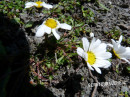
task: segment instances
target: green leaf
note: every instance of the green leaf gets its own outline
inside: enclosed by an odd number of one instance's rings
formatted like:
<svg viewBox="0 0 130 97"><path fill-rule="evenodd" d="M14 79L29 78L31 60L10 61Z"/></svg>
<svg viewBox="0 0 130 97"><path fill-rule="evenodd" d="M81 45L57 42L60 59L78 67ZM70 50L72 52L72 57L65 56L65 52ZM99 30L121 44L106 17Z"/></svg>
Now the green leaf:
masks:
<svg viewBox="0 0 130 97"><path fill-rule="evenodd" d="M17 24L21 23L20 18L16 17L14 19L16 23L19 23Z"/></svg>
<svg viewBox="0 0 130 97"><path fill-rule="evenodd" d="M130 72L130 66L126 67L129 74Z"/></svg>
<svg viewBox="0 0 130 97"><path fill-rule="evenodd" d="M53 78L53 76L51 74L49 77L49 80L52 80Z"/></svg>
<svg viewBox="0 0 130 97"><path fill-rule="evenodd" d="M33 23L31 20L30 23L29 21L26 25L25 23L25 28L29 28L32 27Z"/></svg>
<svg viewBox="0 0 130 97"><path fill-rule="evenodd" d="M108 11L110 10L102 4L98 2L99 6L100 6L104 9Z"/></svg>
<svg viewBox="0 0 130 97"><path fill-rule="evenodd" d="M126 92L125 90L125 97L129 97L128 94L127 90Z"/></svg>
<svg viewBox="0 0 130 97"><path fill-rule="evenodd" d="M80 23L75 25L75 27L80 27L84 25L84 23L82 22Z"/></svg>
<svg viewBox="0 0 130 97"><path fill-rule="evenodd" d="M116 65L116 72L119 73L119 65Z"/></svg>
<svg viewBox="0 0 130 97"><path fill-rule="evenodd" d="M52 66L50 62L47 62L46 65L48 68L52 68L50 67Z"/></svg>
<svg viewBox="0 0 130 97"><path fill-rule="evenodd" d="M63 64L63 60L64 56L60 57L59 59L57 59L56 63L59 64Z"/></svg>

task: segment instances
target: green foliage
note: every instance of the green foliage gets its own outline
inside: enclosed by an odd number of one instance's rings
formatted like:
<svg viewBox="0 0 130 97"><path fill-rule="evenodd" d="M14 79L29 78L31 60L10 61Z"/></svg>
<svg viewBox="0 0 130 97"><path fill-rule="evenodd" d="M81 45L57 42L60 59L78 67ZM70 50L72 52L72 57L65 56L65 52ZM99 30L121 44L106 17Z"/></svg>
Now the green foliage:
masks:
<svg viewBox="0 0 130 97"><path fill-rule="evenodd" d="M45 83L40 83L40 81L42 78L43 77L48 80L49 79L50 81L53 80L53 76L55 75L56 71L60 69L65 66L70 66L75 64L76 63L72 60L77 60L77 57L76 48L80 46L82 47L82 45L81 41L78 40L78 37L83 36L82 34L90 33L91 31L91 29L87 28L87 25L89 25L89 23L93 23L97 21L95 20L94 16L94 12L90 9L88 8L84 8L83 4L81 7L81 1L79 0L61 0L53 9L49 10L43 9L42 11L44 15L47 15L47 17L50 17L58 19L61 23L66 23L72 26L72 30L70 31L68 31L64 30L65 35L62 35L62 37L60 40L56 41L53 40L55 39L48 39L47 41L46 35L44 42L45 42L44 46L46 47L41 47L41 49L38 45L37 48L42 52L35 52L30 59L33 59L33 63L30 65L31 71L30 69L30 74L35 82L42 84L44 84ZM0 2L0 11L1 11L10 18L11 18L13 22L20 24L23 24L25 28L29 28L33 27L34 22L30 21L25 24L22 21L19 15L19 14L23 12L25 3L25 0L8 0L8 2L4 0ZM109 32L105 32L106 34L112 38L117 40L121 34L121 32L115 28L114 28ZM0 42L0 54L6 54L6 51L3 45ZM39 13L39 11L32 8L26 10L25 11L29 12L34 15L36 13L34 12ZM96 0L96 1L101 8L106 11L109 11L109 9L102 4ZM119 66L116 66L116 72L119 73ZM81 13L79 14L80 13L74 14L77 12L77 8L79 9ZM128 66L127 68L128 72L130 72L130 68ZM125 40L130 44L130 39ZM90 2L93 0L85 0L88 2ZM44 45L42 44L38 44L42 46ZM111 61L111 59L108 60ZM82 80L84 80L83 77ZM4 81L7 82L7 80ZM6 85L6 84L7 83L3 84Z"/></svg>
<svg viewBox="0 0 130 97"><path fill-rule="evenodd" d="M118 39L120 36L121 32L118 30L114 28L114 30L113 28L110 32L112 36L113 39Z"/></svg>
<svg viewBox="0 0 130 97"><path fill-rule="evenodd" d="M33 26L33 22L31 21L29 21L29 22L25 24L25 28L29 28Z"/></svg>
<svg viewBox="0 0 130 97"><path fill-rule="evenodd" d="M115 28L114 28L109 32L105 32L108 36L112 37L112 39L118 40L121 34L120 30L119 30Z"/></svg>
<svg viewBox="0 0 130 97"><path fill-rule="evenodd" d="M105 10L109 11L109 9L102 4L103 3L98 2L99 6L103 8Z"/></svg>
<svg viewBox="0 0 130 97"><path fill-rule="evenodd" d="M62 56L56 60L56 63L59 64L63 65L64 61L64 56Z"/></svg>
<svg viewBox="0 0 130 97"><path fill-rule="evenodd" d="M15 24L23 24L23 23L20 18L16 17L15 16L12 20L11 18L11 22Z"/></svg>
<svg viewBox="0 0 130 97"><path fill-rule="evenodd" d="M130 38L129 38L127 39L126 40L126 44L127 42L130 46Z"/></svg>
<svg viewBox="0 0 130 97"><path fill-rule="evenodd" d="M120 96L129 97L128 92L126 90L124 94L121 90L121 93L119 94Z"/></svg>
<svg viewBox="0 0 130 97"><path fill-rule="evenodd" d="M127 67L126 68L128 73L130 73L130 66L129 66Z"/></svg>
<svg viewBox="0 0 130 97"><path fill-rule="evenodd" d="M2 11L5 15L6 13L9 18L18 17L20 12L22 12L22 11L24 7L23 4L24 6L25 1L21 0L11 0L7 1L3 0L4 1L0 1L0 11Z"/></svg>
<svg viewBox="0 0 130 97"><path fill-rule="evenodd" d="M119 73L119 65L116 65L116 72Z"/></svg>
<svg viewBox="0 0 130 97"><path fill-rule="evenodd" d="M86 20L86 23L90 23L94 21L94 14L92 10L88 9L85 10L83 6L81 8L83 16Z"/></svg>

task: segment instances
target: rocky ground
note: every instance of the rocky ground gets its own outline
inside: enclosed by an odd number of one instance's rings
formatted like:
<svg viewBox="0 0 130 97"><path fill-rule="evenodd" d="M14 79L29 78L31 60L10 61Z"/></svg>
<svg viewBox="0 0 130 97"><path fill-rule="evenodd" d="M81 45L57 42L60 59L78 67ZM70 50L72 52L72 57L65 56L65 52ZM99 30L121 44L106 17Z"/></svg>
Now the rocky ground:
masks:
<svg viewBox="0 0 130 97"><path fill-rule="evenodd" d="M47 12L45 13L41 11L34 9L28 10L24 10L20 12L19 17L24 24L12 22L6 15L1 12L0 19L3 22L0 22L0 40L6 50L6 54L5 52L0 59L2 64L1 65L1 71L2 71L0 79L0 86L2 86L1 93L6 94L0 96L1 97L5 97L5 95L8 97L87 97L94 95L94 97L129 97L130 93L130 78L127 68L129 64L123 61L116 58L112 58L111 64L112 63L111 67L105 69L101 69L103 74L99 74L96 72L90 71L85 63L81 58L77 56L76 58L71 58L73 62L67 62L62 65L58 67L58 69L48 73L42 71L43 63L37 66L38 62L46 58L45 54L49 56L52 60L50 61L55 61L55 54L49 54L57 51L56 47L59 47L58 43L54 40L55 47L45 42L45 37L37 38L35 37L35 33L38 26L48 17L61 18L58 20L64 21L68 21L63 19L60 15L64 14L66 18L64 19L68 19L68 17L72 17L74 22L73 27L72 33L67 32L65 37L63 33L61 33L62 38L66 38L62 40L65 41L72 39L71 35L76 32L76 24L78 21L85 22L85 24L81 26L87 32L81 31L81 33L75 34L77 38L76 41L80 41L83 36L89 37L89 33L93 32L96 37L107 43L111 43L111 39L113 38L118 40L119 36L123 35L124 39L123 40L122 45L126 46L130 46L130 0L98 0L100 4L93 0L89 0L92 2L88 2L85 0L81 0L79 5L74 5L73 9L67 10L63 9L67 7L62 4L58 8L62 9L59 16L58 12L54 11L51 14ZM85 11L88 9L92 11L93 15L89 17L91 21L86 17L82 15L81 4ZM60 1L56 0L52 1L50 0L47 2L53 5L56 6ZM95 93L93 93L95 87L94 83L98 83L98 85ZM48 76L53 75L52 80L49 80ZM50 39L54 36L50 35L47 37ZM47 50L52 50L48 53L46 53ZM37 62L35 62L35 58L37 58ZM71 25L73 23L67 22ZM31 25L25 25L29 23ZM30 78L31 82L29 84ZM61 40L59 43L62 43ZM75 53L76 51L71 52ZM71 51L69 50L67 53Z"/></svg>

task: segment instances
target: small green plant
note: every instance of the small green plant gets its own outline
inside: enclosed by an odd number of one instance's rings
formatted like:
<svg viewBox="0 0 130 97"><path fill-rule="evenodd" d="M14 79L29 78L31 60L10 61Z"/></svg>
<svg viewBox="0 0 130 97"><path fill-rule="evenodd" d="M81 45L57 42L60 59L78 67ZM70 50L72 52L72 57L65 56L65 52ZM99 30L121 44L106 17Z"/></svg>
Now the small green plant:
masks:
<svg viewBox="0 0 130 97"><path fill-rule="evenodd" d="M94 20L94 15L93 11L87 8L88 9L84 9L84 8L85 7L81 6L82 13L84 18L86 19L86 23L92 23Z"/></svg>
<svg viewBox="0 0 130 97"><path fill-rule="evenodd" d="M109 11L109 9L103 4L98 0L95 0L95 1L97 5L97 6L101 7L104 11Z"/></svg>
<svg viewBox="0 0 130 97"><path fill-rule="evenodd" d="M116 72L119 73L119 65L116 65Z"/></svg>
<svg viewBox="0 0 130 97"><path fill-rule="evenodd" d="M127 42L130 46L130 38L129 38L127 39L126 40L126 44Z"/></svg>
<svg viewBox="0 0 130 97"><path fill-rule="evenodd" d="M126 90L124 94L121 90L121 93L119 94L120 96L129 97L128 94L128 92Z"/></svg>
<svg viewBox="0 0 130 97"><path fill-rule="evenodd" d="M108 35L107 36L111 37L112 39L116 39L116 40L120 37L121 33L120 30L119 30L115 28L114 27L111 31L107 32L104 33Z"/></svg>
<svg viewBox="0 0 130 97"><path fill-rule="evenodd" d="M129 74L130 72L130 66L126 67L126 68Z"/></svg>

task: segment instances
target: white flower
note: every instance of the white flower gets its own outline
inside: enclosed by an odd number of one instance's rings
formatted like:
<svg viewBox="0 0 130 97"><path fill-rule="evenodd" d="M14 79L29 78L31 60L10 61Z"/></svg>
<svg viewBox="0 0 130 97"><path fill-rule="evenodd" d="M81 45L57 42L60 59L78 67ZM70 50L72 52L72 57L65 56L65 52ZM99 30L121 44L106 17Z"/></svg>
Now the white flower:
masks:
<svg viewBox="0 0 130 97"><path fill-rule="evenodd" d="M48 9L53 8L53 6L45 3L45 2L38 1L36 2L28 2L25 4L25 8L29 8L34 6L38 8L40 8L44 7Z"/></svg>
<svg viewBox="0 0 130 97"><path fill-rule="evenodd" d="M123 38L121 35L118 41L116 41L112 39L111 38L112 42L112 46L110 43L109 46L113 47L113 51L116 56L120 59L122 59L129 63L130 63L127 59L130 59L130 47L125 47L121 46L121 42Z"/></svg>
<svg viewBox="0 0 130 97"><path fill-rule="evenodd" d="M101 42L98 38L97 40L93 37L92 41L90 42L92 43L89 43L87 38L83 37L82 39L84 51L82 48L78 47L77 50L78 55L79 55L84 58L86 62L88 67L92 70L94 70L94 69L99 73L101 74L101 70L98 68L108 68L111 64L107 59L111 58L112 55L110 54L112 53L106 52L106 48L107 44L103 43L101 43Z"/></svg>
<svg viewBox="0 0 130 97"><path fill-rule="evenodd" d="M90 32L90 37L94 37L94 33Z"/></svg>
<svg viewBox="0 0 130 97"><path fill-rule="evenodd" d="M43 24L39 26L36 33L36 37L42 37L45 33L50 34L52 32L58 41L60 39L60 35L58 33L58 28L67 29L67 30L71 30L71 26L65 23L60 23L56 20L52 18L48 18L47 20L43 22Z"/></svg>

